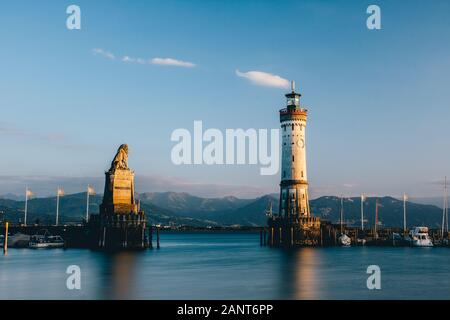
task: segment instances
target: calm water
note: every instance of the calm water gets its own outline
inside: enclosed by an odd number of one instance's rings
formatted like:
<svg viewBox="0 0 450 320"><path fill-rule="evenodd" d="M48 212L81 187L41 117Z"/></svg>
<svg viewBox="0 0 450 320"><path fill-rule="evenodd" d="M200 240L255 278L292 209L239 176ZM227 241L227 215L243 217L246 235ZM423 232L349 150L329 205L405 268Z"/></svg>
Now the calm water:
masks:
<svg viewBox="0 0 450 320"><path fill-rule="evenodd" d="M162 249L133 253L124 253L112 255L86 250L72 249L66 250L58 249L48 250L10 249L7 256L0 256L0 299L108 299L112 298L125 299L450 299L450 248L371 248L363 247L341 248L305 248L290 252L259 246L259 234L227 233L162 233L161 238ZM366 286L366 267L373 264L379 265L382 272L382 289L369 291ZM67 290L66 285L66 267L74 264L80 266L82 274L81 290Z"/></svg>

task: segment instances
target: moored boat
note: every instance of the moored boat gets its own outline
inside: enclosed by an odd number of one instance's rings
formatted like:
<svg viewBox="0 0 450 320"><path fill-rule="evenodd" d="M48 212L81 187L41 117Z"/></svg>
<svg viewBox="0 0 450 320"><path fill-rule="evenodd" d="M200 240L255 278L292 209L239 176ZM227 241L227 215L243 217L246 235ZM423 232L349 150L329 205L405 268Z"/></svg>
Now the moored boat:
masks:
<svg viewBox="0 0 450 320"><path fill-rule="evenodd" d="M351 246L351 238L345 234L342 234L338 239L339 245L346 247Z"/></svg>
<svg viewBox="0 0 450 320"><path fill-rule="evenodd" d="M64 247L65 243L62 237L58 235L52 236L54 235L49 235L47 231L43 234L44 235L38 234L31 236L29 243L29 248L37 249L42 248L60 248Z"/></svg>
<svg viewBox="0 0 450 320"><path fill-rule="evenodd" d="M8 237L8 247L17 248L24 248L28 247L30 236L19 232L11 236L10 234Z"/></svg>
<svg viewBox="0 0 450 320"><path fill-rule="evenodd" d="M415 247L433 247L433 243L431 238L428 233L428 227L420 226L422 227L416 227L412 230L410 231L409 236L409 240L411 245Z"/></svg>

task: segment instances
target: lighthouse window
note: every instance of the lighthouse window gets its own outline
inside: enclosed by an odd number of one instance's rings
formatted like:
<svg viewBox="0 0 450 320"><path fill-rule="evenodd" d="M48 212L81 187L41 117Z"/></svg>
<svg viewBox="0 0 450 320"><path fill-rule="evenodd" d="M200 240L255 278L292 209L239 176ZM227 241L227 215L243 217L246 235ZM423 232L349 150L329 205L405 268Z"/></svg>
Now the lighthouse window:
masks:
<svg viewBox="0 0 450 320"><path fill-rule="evenodd" d="M294 130L294 124L292 124L292 130Z"/></svg>
<svg viewBox="0 0 450 320"><path fill-rule="evenodd" d="M284 124L283 129L284 127L284 131L286 131L286 126Z"/></svg>
<svg viewBox="0 0 450 320"><path fill-rule="evenodd" d="M304 176L303 171L301 171L301 176L303 179Z"/></svg>

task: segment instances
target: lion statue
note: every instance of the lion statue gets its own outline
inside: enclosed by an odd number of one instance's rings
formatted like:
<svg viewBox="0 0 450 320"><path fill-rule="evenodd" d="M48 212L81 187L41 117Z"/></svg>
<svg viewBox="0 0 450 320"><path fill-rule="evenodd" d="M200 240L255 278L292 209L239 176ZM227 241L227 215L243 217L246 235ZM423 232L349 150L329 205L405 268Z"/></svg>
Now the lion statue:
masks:
<svg viewBox="0 0 450 320"><path fill-rule="evenodd" d="M116 154L111 164L111 168L110 171L114 171L117 169L128 169L128 148L127 144L122 144L118 149Z"/></svg>

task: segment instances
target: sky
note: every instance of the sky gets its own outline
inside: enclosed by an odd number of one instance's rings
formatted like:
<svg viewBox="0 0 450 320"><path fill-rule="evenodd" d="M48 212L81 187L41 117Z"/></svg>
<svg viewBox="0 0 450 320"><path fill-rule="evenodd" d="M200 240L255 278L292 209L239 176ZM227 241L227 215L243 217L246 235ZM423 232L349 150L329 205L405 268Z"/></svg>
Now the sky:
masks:
<svg viewBox="0 0 450 320"><path fill-rule="evenodd" d="M444 0L424 1L301 0L295 1L138 1L20 1L2 1L0 9L0 193L22 193L28 184L38 196L49 195L60 185L68 192L80 192L89 183L102 192L104 175L119 145L127 142L130 152L129 165L136 173L137 191L183 191L206 197L228 196L253 197L278 191L280 175L261 176L259 165L174 165L170 157L174 143L170 139L173 131L181 127L193 131L194 120L202 120L204 128L232 129L241 128L271 129L280 127L278 111L285 105L286 81L295 80L297 89L302 93L302 103L309 111L306 146L309 184L312 198L322 195L399 195L404 192L417 197L442 195L441 183L445 175L450 175L450 126L449 80L450 68L450 2ZM375 3L381 8L381 30L368 30L366 7ZM68 30L66 7L76 3L81 9L81 30Z"/></svg>

